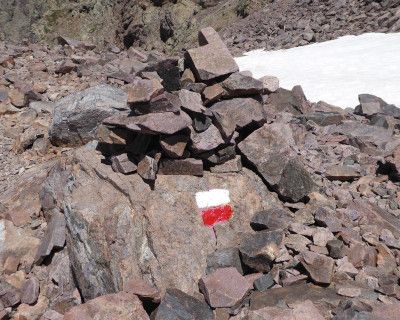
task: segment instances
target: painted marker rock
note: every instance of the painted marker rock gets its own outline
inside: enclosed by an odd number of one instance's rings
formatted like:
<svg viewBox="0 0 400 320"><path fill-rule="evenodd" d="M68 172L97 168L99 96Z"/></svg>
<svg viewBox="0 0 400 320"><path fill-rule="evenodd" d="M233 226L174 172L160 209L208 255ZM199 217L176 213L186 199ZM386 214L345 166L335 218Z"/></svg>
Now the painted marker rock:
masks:
<svg viewBox="0 0 400 320"><path fill-rule="evenodd" d="M204 225L209 226L214 226L215 224L223 222L229 220L233 215L233 210L230 204L229 190L224 189L213 189L208 191L196 193L196 201L197 205L201 211L201 215L203 220Z"/></svg>

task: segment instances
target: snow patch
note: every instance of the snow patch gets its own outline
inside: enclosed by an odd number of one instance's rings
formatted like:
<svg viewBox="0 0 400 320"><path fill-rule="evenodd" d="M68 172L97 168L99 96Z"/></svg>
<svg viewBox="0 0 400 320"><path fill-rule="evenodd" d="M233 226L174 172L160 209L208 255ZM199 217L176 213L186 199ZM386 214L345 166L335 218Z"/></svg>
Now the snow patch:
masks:
<svg viewBox="0 0 400 320"><path fill-rule="evenodd" d="M256 79L266 75L278 76L282 88L290 89L297 84L302 86L308 100L316 102L321 100L339 107L345 108L349 107L353 108L358 105L358 94L367 93L379 96L388 103L400 106L400 33L383 34L379 33L368 33L358 36L345 36L334 40L285 50L269 51L257 50L246 53L243 57L235 58L241 71L250 70Z"/></svg>

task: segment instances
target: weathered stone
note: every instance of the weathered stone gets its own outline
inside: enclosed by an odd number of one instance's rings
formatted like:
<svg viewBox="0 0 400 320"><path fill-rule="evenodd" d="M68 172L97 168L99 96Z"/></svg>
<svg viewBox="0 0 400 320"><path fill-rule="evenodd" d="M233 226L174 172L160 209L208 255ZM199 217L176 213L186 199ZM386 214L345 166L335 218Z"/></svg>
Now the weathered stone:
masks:
<svg viewBox="0 0 400 320"><path fill-rule="evenodd" d="M359 98L360 105L355 108L354 113L368 117L381 113L391 116L396 117L400 117L400 109L393 105L390 105L380 98L373 95L367 94L360 94L358 98Z"/></svg>
<svg viewBox="0 0 400 320"><path fill-rule="evenodd" d="M339 259L343 257L344 253L343 251L344 245L342 241L338 239L332 239L327 242L327 246L329 253L330 257L334 258L335 259Z"/></svg>
<svg viewBox="0 0 400 320"><path fill-rule="evenodd" d="M8 94L10 101L15 107L20 108L27 106L28 102L28 98L26 94L20 90L16 88L9 90Z"/></svg>
<svg viewBox="0 0 400 320"><path fill-rule="evenodd" d="M259 177L245 168L238 174L213 174L205 171L203 177L158 175L153 192L138 174L127 176L115 173L109 165L101 163L101 156L94 152L82 148L75 151L73 156L74 170L67 169L67 174L74 182L73 186L64 190L65 196L53 201L64 208L67 222L67 243L72 268L83 297L87 299L108 293L120 291L126 282L135 278L142 278L163 291L172 285L191 294L198 290L198 281L206 269L206 259L209 254L220 248L236 246L238 242L237 235L243 232L251 232L249 221L254 212L277 205L277 200L268 190ZM204 225L194 198L196 192L222 187L228 189L234 214L229 223L219 226L217 241L209 227ZM55 189L63 182L53 183Z"/></svg>
<svg viewBox="0 0 400 320"><path fill-rule="evenodd" d="M221 135L219 130L213 125L210 125L208 129L200 133L198 133L193 130L191 132L191 141L192 143L190 147L195 153L199 153L215 149L221 145L225 143L225 142Z"/></svg>
<svg viewBox="0 0 400 320"><path fill-rule="evenodd" d="M179 92L179 97L181 101L183 110L197 114L211 115L211 113L208 109L203 106L201 95L199 93L193 92L190 91L185 89L181 89Z"/></svg>
<svg viewBox="0 0 400 320"><path fill-rule="evenodd" d="M253 287L233 266L228 268L224 268L218 269L211 274L200 279L199 286L207 301L212 308L225 308L232 307L240 303Z"/></svg>
<svg viewBox="0 0 400 320"><path fill-rule="evenodd" d="M214 113L219 128L221 132L227 138L231 137L234 131L245 128L253 124L254 125L259 126L263 124L266 120L261 104L256 100L252 98L234 98L236 99L227 100L215 103L210 109Z"/></svg>
<svg viewBox="0 0 400 320"><path fill-rule="evenodd" d="M342 288L338 288L337 292L339 295L348 297L353 298L357 297L361 295L361 290L360 288L350 287L340 287Z"/></svg>
<svg viewBox="0 0 400 320"><path fill-rule="evenodd" d="M63 248L65 244L66 238L66 223L64 215L59 212L55 212L52 216L45 233L37 250L36 256L35 260L37 264L41 264L44 259L51 254L53 250Z"/></svg>
<svg viewBox="0 0 400 320"><path fill-rule="evenodd" d="M203 115L198 114L193 117L193 128L194 128L196 132L203 132L207 130L212 124L212 120L211 118L204 115Z"/></svg>
<svg viewBox="0 0 400 320"><path fill-rule="evenodd" d="M307 246L311 244L311 241L307 238L299 234L290 234L285 237L284 242L285 246L289 249L291 249L295 251L296 252L303 252L308 251Z"/></svg>
<svg viewBox="0 0 400 320"><path fill-rule="evenodd" d="M249 95L254 95L262 93L264 89L263 82L255 79L249 76L246 76L240 73L233 73L226 79L221 83L223 88L226 90L229 97L239 97Z"/></svg>
<svg viewBox="0 0 400 320"><path fill-rule="evenodd" d="M203 176L203 164L202 160L190 158L186 158L184 159L178 159L172 160L166 159L162 161L160 165L159 174L166 175L184 175Z"/></svg>
<svg viewBox="0 0 400 320"><path fill-rule="evenodd" d="M239 250L236 248L225 248L223 249L219 249L212 253L207 256L207 266L206 273L209 274L215 271L220 268L233 267L237 269L239 273L243 275L243 270L239 254Z"/></svg>
<svg viewBox="0 0 400 320"><path fill-rule="evenodd" d="M178 113L180 112L181 102L178 96L169 92L165 92L153 98L152 98L148 104L143 104L137 105L133 107L134 112L138 114L159 113L165 113L169 112Z"/></svg>
<svg viewBox="0 0 400 320"><path fill-rule="evenodd" d="M325 126L342 124L341 123L346 119L345 115L339 113L329 112L315 112L313 113L307 113L297 117L301 120L304 125L308 122L306 121L311 121L315 123L320 126Z"/></svg>
<svg viewBox="0 0 400 320"><path fill-rule="evenodd" d="M330 166L326 172L326 177L331 180L348 181L352 181L361 177L361 174L356 170L348 166Z"/></svg>
<svg viewBox="0 0 400 320"><path fill-rule="evenodd" d="M214 85L206 87L203 91L202 93L204 97L204 100L206 104L214 102L220 99L225 93L225 91L223 87L219 84L214 84Z"/></svg>
<svg viewBox="0 0 400 320"><path fill-rule="evenodd" d="M266 272L270 271L270 265L275 259L278 253L283 240L283 231L262 231L255 234L249 234L243 235L243 240L239 248L242 258L243 263L249 267L254 269L260 272Z"/></svg>
<svg viewBox="0 0 400 320"><path fill-rule="evenodd" d="M381 243L376 246L377 252L378 250L377 259L377 266L385 272L388 273L393 271L396 267L397 266L395 257L394 256L390 249L385 245Z"/></svg>
<svg viewBox="0 0 400 320"><path fill-rule="evenodd" d="M145 155L142 160L140 160L137 166L137 171L140 176L145 180L149 180L152 181L156 179L157 169L158 171L158 166L157 161L153 158L149 156Z"/></svg>
<svg viewBox="0 0 400 320"><path fill-rule="evenodd" d="M277 186L277 190L280 196L284 199L291 202L298 202L304 199L308 194L314 190L315 186L314 182L309 173L305 169L301 163L296 159L290 159L287 163L283 169L281 178Z"/></svg>
<svg viewBox="0 0 400 320"><path fill-rule="evenodd" d="M124 285L123 291L125 292L132 293L138 296L140 299L145 300L150 300L154 302L159 303L161 300L161 295L160 291L156 288L152 286L147 282L141 279L132 279Z"/></svg>
<svg viewBox="0 0 400 320"><path fill-rule="evenodd" d="M174 135L170 136L167 136L161 137L160 141L160 145L163 150L169 157L176 158L182 157L184 154L184 152L189 140L189 136L187 135Z"/></svg>
<svg viewBox="0 0 400 320"><path fill-rule="evenodd" d="M213 173L222 173L235 172L239 172L242 170L242 166L241 157L239 156L234 157L236 158L227 161L222 164L211 167L210 170Z"/></svg>
<svg viewBox="0 0 400 320"><path fill-rule="evenodd" d="M326 288L309 284L302 283L300 284L296 284L292 286L279 288L272 288L263 292L254 291L250 297L250 310L258 310L266 307L270 307L280 305L283 300L286 304L290 305L308 300L312 301L315 303L323 301L336 305L340 300L340 298L334 290L330 288Z"/></svg>
<svg viewBox="0 0 400 320"><path fill-rule="evenodd" d="M64 316L56 311L54 310L47 310L42 316L40 319L41 320L63 320L64 318Z"/></svg>
<svg viewBox="0 0 400 320"><path fill-rule="evenodd" d="M193 72L189 69L187 67L182 74L180 81L183 88L188 84L193 83L195 83L195 78Z"/></svg>
<svg viewBox="0 0 400 320"><path fill-rule="evenodd" d="M328 229L319 227L317 227L313 235L313 241L314 245L324 247L326 246L328 241L336 239L332 232Z"/></svg>
<svg viewBox="0 0 400 320"><path fill-rule="evenodd" d="M268 93L276 92L279 88L279 80L277 77L271 76L264 76L259 79L262 82L264 90Z"/></svg>
<svg viewBox="0 0 400 320"><path fill-rule="evenodd" d="M56 68L55 73L58 74L67 74L77 70L77 65L70 60L68 59L64 61Z"/></svg>
<svg viewBox="0 0 400 320"><path fill-rule="evenodd" d="M201 46L214 43L215 44L224 46L224 44L221 38L217 32L216 31L216 30L211 27L207 27L201 29L198 34L198 41L200 46Z"/></svg>
<svg viewBox="0 0 400 320"><path fill-rule="evenodd" d="M113 169L115 172L119 172L125 174L136 172L137 168L137 165L130 159L129 158L127 154L122 154L120 155L111 157L111 165Z"/></svg>
<svg viewBox="0 0 400 320"><path fill-rule="evenodd" d="M309 274L312 280L317 283L324 284L330 284L332 277L333 273L334 261L332 258L322 255L307 251L302 253L301 260L302 264Z"/></svg>
<svg viewBox="0 0 400 320"><path fill-rule="evenodd" d="M127 113L122 113L108 118L103 121L103 124L124 128L134 132L150 134L166 134L170 135L187 128L192 122L189 116L185 113L181 111L178 115L172 112L158 113L152 113L136 116L127 116Z"/></svg>
<svg viewBox="0 0 400 320"><path fill-rule="evenodd" d="M281 88L280 88L275 92L271 93L268 97L266 106L265 107L268 112L275 114L281 112L287 112L292 114L297 115L301 114L302 104L293 93L294 92Z"/></svg>
<svg viewBox="0 0 400 320"><path fill-rule="evenodd" d="M127 96L122 90L105 85L100 85L68 96L56 103L54 110L53 120L49 133L51 142L56 145L79 145L87 143L91 140L96 139L98 127L104 119L119 112L119 110L127 109Z"/></svg>
<svg viewBox="0 0 400 320"><path fill-rule="evenodd" d="M254 288L259 291L265 291L269 289L275 285L275 282L273 278L270 274L264 274L256 280L254 282Z"/></svg>
<svg viewBox="0 0 400 320"><path fill-rule="evenodd" d="M3 280L1 280L0 285L0 303L4 308L13 307L19 304L20 302L20 294L17 289Z"/></svg>
<svg viewBox="0 0 400 320"><path fill-rule="evenodd" d="M186 57L191 64L192 68L197 80L204 81L210 80L239 71L239 69L235 61L229 51L224 45L212 43L200 47L187 50Z"/></svg>
<svg viewBox="0 0 400 320"><path fill-rule="evenodd" d="M120 292L119 293L111 294L98 297L78 306L74 307L64 315L64 320L88 320L95 319L104 320L109 319L130 320L133 318L139 320L148 320L150 319L144 309L141 302L137 296L132 293Z"/></svg>
<svg viewBox="0 0 400 320"><path fill-rule="evenodd" d="M127 102L133 105L143 103L147 103L151 101L151 100L164 92L164 89L162 85L159 80L153 79L149 80L137 78L133 83L127 85L124 89L127 94Z"/></svg>
<svg viewBox="0 0 400 320"><path fill-rule="evenodd" d="M17 256L11 255L7 257L4 263L3 270L4 273L6 274L10 274L15 273L18 269L19 263L20 265L20 261Z"/></svg>
<svg viewBox="0 0 400 320"><path fill-rule="evenodd" d="M164 297L157 309L152 313L151 318L153 320L176 319L191 319L195 320L199 319L210 320L214 319L212 311L206 303L195 298L177 289L167 289Z"/></svg>
<svg viewBox="0 0 400 320"><path fill-rule="evenodd" d="M250 222L251 227L256 231L266 230L264 229L273 230L284 229L288 227L292 221L293 218L291 213L283 209L277 208L272 208L267 210L256 213L252 218Z"/></svg>
<svg viewBox="0 0 400 320"><path fill-rule="evenodd" d="M40 287L38 279L34 277L33 277L29 279L23 284L23 285L21 289L21 302L30 305L35 304L38 299Z"/></svg>

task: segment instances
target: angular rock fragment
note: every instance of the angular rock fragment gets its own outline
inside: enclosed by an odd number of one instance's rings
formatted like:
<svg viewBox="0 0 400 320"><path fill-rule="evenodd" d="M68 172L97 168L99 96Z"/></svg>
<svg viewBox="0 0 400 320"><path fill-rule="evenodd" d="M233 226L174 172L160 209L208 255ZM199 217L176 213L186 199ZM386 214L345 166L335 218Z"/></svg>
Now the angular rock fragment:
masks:
<svg viewBox="0 0 400 320"><path fill-rule="evenodd" d="M344 244L341 240L337 239L332 239L327 242L327 248L329 252L330 257L335 258L333 259L338 259L342 258L344 254L343 250L344 246Z"/></svg>
<svg viewBox="0 0 400 320"><path fill-rule="evenodd" d="M123 292L127 292L132 293L138 296L140 299L145 300L150 300L157 303L161 301L161 295L160 291L156 288L152 286L147 282L141 279L133 279L124 284Z"/></svg>
<svg viewBox="0 0 400 320"><path fill-rule="evenodd" d="M191 132L191 148L195 153L199 153L215 149L221 145L225 143L225 142L220 133L220 132L214 125L210 125L208 129L200 133L198 133L193 130Z"/></svg>
<svg viewBox="0 0 400 320"><path fill-rule="evenodd" d="M27 304L31 305L36 303L37 299L38 299L40 287L38 279L34 277L33 277L24 282L22 286L21 291L21 302Z"/></svg>
<svg viewBox="0 0 400 320"><path fill-rule="evenodd" d="M177 289L167 289L165 295L157 309L152 313L151 318L153 320L178 319L197 319L212 320L214 319L213 312L206 303L195 298Z"/></svg>
<svg viewBox="0 0 400 320"><path fill-rule="evenodd" d="M308 251L302 252L302 258L301 260L302 264L309 274L312 280L317 283L322 284L330 284L332 277L333 273L334 261L332 258L319 254Z"/></svg>
<svg viewBox="0 0 400 320"><path fill-rule="evenodd" d="M134 132L149 134L166 134L170 135L187 128L192 122L189 116L185 113L181 111L178 115L172 112L158 113L152 113L136 116L130 116L126 113L122 113L108 118L103 121L103 124L124 128Z"/></svg>
<svg viewBox="0 0 400 320"><path fill-rule="evenodd" d="M184 175L203 176L203 164L202 160L190 158L186 158L184 159L173 159L175 160L166 159L161 162L159 170L159 174L166 175Z"/></svg>
<svg viewBox="0 0 400 320"><path fill-rule="evenodd" d="M54 110L53 121L49 133L51 142L56 145L69 145L74 146L84 144L97 137L96 131L98 127L105 118L117 113L121 110L127 109L127 96L122 90L105 85L100 85L68 96L56 103Z"/></svg>
<svg viewBox="0 0 400 320"><path fill-rule="evenodd" d="M130 159L129 158L127 154L120 154L122 155L114 156L111 159L111 165L113 169L115 172L119 172L125 174L134 173L137 169L137 165Z"/></svg>
<svg viewBox="0 0 400 320"><path fill-rule="evenodd" d="M361 174L356 170L348 166L331 166L326 172L326 177L331 180L347 181L351 181L357 179L361 177Z"/></svg>
<svg viewBox="0 0 400 320"><path fill-rule="evenodd" d="M140 160L137 166L137 171L140 176L145 180L154 181L156 178L158 167L157 161L153 158L149 156L145 155L142 160Z"/></svg>
<svg viewBox="0 0 400 320"><path fill-rule="evenodd" d="M243 240L239 248L242 258L243 263L249 267L257 271L262 272L266 272L270 271L270 265L276 258L283 240L283 231L262 231L255 234L247 234L243 236Z"/></svg>
<svg viewBox="0 0 400 320"><path fill-rule="evenodd" d="M239 254L239 250L236 248L226 248L224 249L219 249L212 253L207 256L207 266L206 273L209 274L215 271L220 268L233 267L237 269L239 273L243 275L243 270Z"/></svg>
<svg viewBox="0 0 400 320"><path fill-rule="evenodd" d="M307 251L307 246L311 244L311 241L307 238L306 237L299 234L290 234L285 237L284 242L285 246L289 249L293 250L296 252L303 252Z"/></svg>
<svg viewBox="0 0 400 320"><path fill-rule="evenodd" d="M228 268L224 268L218 269L211 274L200 279L199 284L200 290L204 295L206 300L212 308L227 308L235 306L240 303L253 287L233 266Z"/></svg>
<svg viewBox="0 0 400 320"><path fill-rule="evenodd" d="M127 102L132 105L143 103L147 103L157 96L163 93L164 89L162 85L159 80L153 79L149 80L145 79L135 79L135 81L124 88L127 95Z"/></svg>
<svg viewBox="0 0 400 320"><path fill-rule="evenodd" d="M271 208L257 213L253 216L250 222L251 227L256 231L267 230L265 229L272 230L284 229L288 227L293 220L293 216L287 211L282 209L276 208Z"/></svg>
<svg viewBox="0 0 400 320"><path fill-rule="evenodd" d="M200 114L198 114L193 117L193 127L195 130L198 133L206 131L212 124L212 120L210 117Z"/></svg>
<svg viewBox="0 0 400 320"><path fill-rule="evenodd" d="M189 113L192 112L196 114L202 114L210 116L212 114L208 109L204 107L202 101L201 96L199 93L193 92L190 91L185 89L181 89L178 94L182 104L182 109L189 112Z"/></svg>
<svg viewBox="0 0 400 320"><path fill-rule="evenodd" d="M148 320L150 319L143 307L141 302L137 296L132 293L120 292L119 293L104 295L91 300L85 303L74 307L67 312L64 316L64 320L76 320L109 319L130 320L133 318L139 320Z"/></svg>
<svg viewBox="0 0 400 320"><path fill-rule="evenodd" d="M225 46L221 38L217 32L216 31L216 30L211 27L207 27L201 29L198 34L198 41L200 46L206 45L209 44L219 44L223 46Z"/></svg>
<svg viewBox="0 0 400 320"><path fill-rule="evenodd" d="M264 90L265 91L268 93L276 92L279 88L279 80L277 77L271 76L263 76L258 80L262 82Z"/></svg>
<svg viewBox="0 0 400 320"><path fill-rule="evenodd" d="M227 95L230 97L238 97L250 95L254 95L262 93L264 89L263 83L260 81L253 78L249 76L246 76L240 73L233 73L226 79L221 83L223 88L227 91Z"/></svg>
<svg viewBox="0 0 400 320"><path fill-rule="evenodd" d="M77 70L77 65L70 60L67 60L63 62L58 66L55 71L56 74L65 74L70 73Z"/></svg>
<svg viewBox="0 0 400 320"><path fill-rule="evenodd" d="M269 289L275 285L275 282L271 274L264 274L256 280L254 282L254 288L259 291L265 291Z"/></svg>
<svg viewBox="0 0 400 320"><path fill-rule="evenodd" d="M186 53L186 57L191 64L193 69L192 70L199 81L210 80L239 71L239 69L235 61L226 46L222 42L214 42L213 42L197 48L189 49Z"/></svg>
<svg viewBox="0 0 400 320"><path fill-rule="evenodd" d="M160 141L160 145L164 152L170 157L175 158L179 158L183 156L184 152L189 140L189 136L187 135L174 135L170 136L167 136L161 137Z"/></svg>
<svg viewBox="0 0 400 320"><path fill-rule="evenodd" d="M225 93L225 91L223 87L219 84L214 84L214 85L206 87L203 91L202 93L204 97L204 102L207 104L214 102L221 98Z"/></svg>
<svg viewBox="0 0 400 320"><path fill-rule="evenodd" d="M234 157L236 158L227 161L222 164L211 167L210 170L213 173L222 173L235 172L239 172L242 170L242 166L241 157L239 156Z"/></svg>
<svg viewBox="0 0 400 320"><path fill-rule="evenodd" d="M237 98L223 101L214 104L210 109L216 117L217 124L220 130L224 135L227 138L231 137L234 131L245 128L252 124L259 126L263 124L266 120L264 112L260 103L256 100L252 98Z"/></svg>
<svg viewBox="0 0 400 320"><path fill-rule="evenodd" d="M5 308L12 307L13 307L19 304L21 300L20 299L20 294L18 290L13 286L1 279L0 284L0 305Z"/></svg>
<svg viewBox="0 0 400 320"><path fill-rule="evenodd" d="M66 238L66 223L65 218L63 214L59 212L55 212L52 216L45 233L37 250L36 256L35 260L37 264L41 264L44 259L51 254L53 250L63 248L65 244Z"/></svg>
<svg viewBox="0 0 400 320"><path fill-rule="evenodd" d="M314 182L309 173L305 169L300 162L296 159L292 159L287 162L283 170L281 178L277 186L277 190L281 197L291 202L299 202L311 192L314 190L315 186Z"/></svg>

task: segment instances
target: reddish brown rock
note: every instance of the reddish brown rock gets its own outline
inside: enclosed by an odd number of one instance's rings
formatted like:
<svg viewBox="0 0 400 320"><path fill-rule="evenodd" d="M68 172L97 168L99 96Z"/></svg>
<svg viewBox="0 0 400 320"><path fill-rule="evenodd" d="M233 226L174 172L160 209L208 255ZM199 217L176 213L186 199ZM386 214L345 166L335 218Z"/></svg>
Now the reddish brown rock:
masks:
<svg viewBox="0 0 400 320"><path fill-rule="evenodd" d="M211 274L202 278L199 282L199 286L207 301L212 308L225 308L232 307L239 304L253 287L237 270L236 268L230 267L228 268L222 268L217 270Z"/></svg>
<svg viewBox="0 0 400 320"><path fill-rule="evenodd" d="M77 65L70 60L65 60L67 61L62 62L62 64L56 68L55 73L58 74L65 74L70 73L77 70Z"/></svg>
<svg viewBox="0 0 400 320"><path fill-rule="evenodd" d="M113 156L111 159L112 164L111 165L113 169L115 172L119 172L125 174L134 173L137 169L137 165L130 159L129 158L127 154L122 154L117 156Z"/></svg>
<svg viewBox="0 0 400 320"><path fill-rule="evenodd" d="M11 255L7 257L4 263L3 270L5 274L11 274L17 271L20 263L20 261L17 256Z"/></svg>
<svg viewBox="0 0 400 320"><path fill-rule="evenodd" d="M326 177L331 180L347 181L351 181L357 179L361 177L360 173L356 170L348 166L331 166L327 171L326 173Z"/></svg>
<svg viewBox="0 0 400 320"><path fill-rule="evenodd" d="M140 103L150 102L150 100L163 93L164 89L160 82L154 78L150 80L137 78L134 82L125 86L125 91L128 97L128 103L132 104L132 105Z"/></svg>
<svg viewBox="0 0 400 320"><path fill-rule="evenodd" d="M153 158L147 155L143 157L143 159L138 163L137 167L137 171L140 176L145 180L149 180L151 181L155 180L158 167L157 161Z"/></svg>
<svg viewBox="0 0 400 320"><path fill-rule="evenodd" d="M225 91L223 87L219 84L214 84L214 85L206 87L203 91L203 93L204 99L206 104L214 102L221 98L225 93Z"/></svg>
<svg viewBox="0 0 400 320"><path fill-rule="evenodd" d="M301 260L302 264L309 274L312 280L317 283L324 284L330 284L332 279L334 263L333 259L329 257L308 251L302 253Z"/></svg>
<svg viewBox="0 0 400 320"><path fill-rule="evenodd" d="M255 79L250 76L247 76L240 73L233 73L226 79L221 83L223 88L227 91L227 95L230 97L240 97L250 95L254 95L262 93L264 89L263 83L260 81Z"/></svg>
<svg viewBox="0 0 400 320"><path fill-rule="evenodd" d="M213 125L210 125L207 130L200 133L195 132L193 129L191 132L191 139L192 143L191 148L195 153L199 153L212 150L216 148L225 143L225 142L221 135L219 130Z"/></svg>
<svg viewBox="0 0 400 320"><path fill-rule="evenodd" d="M31 305L36 303L37 299L38 299L40 287L38 279L34 277L33 277L29 279L23 284L23 285L21 289L21 302L27 304Z"/></svg>
<svg viewBox="0 0 400 320"><path fill-rule="evenodd" d="M183 89L179 91L179 97L182 104L182 109L186 111L198 114L210 115L212 114L208 109L203 106L201 95L199 93L188 91L190 90Z"/></svg>
<svg viewBox="0 0 400 320"><path fill-rule="evenodd" d="M187 135L174 135L170 136L167 136L161 137L160 142L161 147L163 150L169 157L176 158L182 157L184 154L184 152L189 140L189 136Z"/></svg>
<svg viewBox="0 0 400 320"><path fill-rule="evenodd" d="M215 166L210 168L210 171L214 173L222 173L235 172L239 172L242 170L242 166L241 157L239 156L234 157L236 158L227 161L222 164L218 165Z"/></svg>
<svg viewBox="0 0 400 320"><path fill-rule="evenodd" d="M147 282L141 279L135 279L131 280L125 284L123 289L125 292L132 293L140 297L138 298L151 300L155 302L159 302L161 299L161 295L160 291L156 288L152 286Z"/></svg>
<svg viewBox="0 0 400 320"><path fill-rule="evenodd" d="M190 158L184 159L178 159L172 160L166 159L162 161L160 165L159 174L168 175L184 175L203 176L203 164L202 160Z"/></svg>
<svg viewBox="0 0 400 320"><path fill-rule="evenodd" d="M90 320L94 319L105 320L111 319L126 320L130 320L134 319L141 320L150 320L142 305L138 297L132 293L120 292L115 294L104 295L89 301L81 305L74 307L64 315L64 320Z"/></svg>

